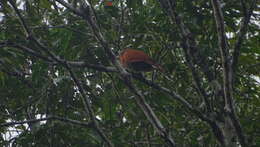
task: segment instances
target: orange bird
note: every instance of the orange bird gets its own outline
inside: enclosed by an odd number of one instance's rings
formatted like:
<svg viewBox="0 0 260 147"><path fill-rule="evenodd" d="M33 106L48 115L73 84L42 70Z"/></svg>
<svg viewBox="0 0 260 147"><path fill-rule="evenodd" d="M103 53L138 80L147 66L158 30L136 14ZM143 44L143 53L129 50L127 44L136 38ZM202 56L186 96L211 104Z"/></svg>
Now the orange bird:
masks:
<svg viewBox="0 0 260 147"><path fill-rule="evenodd" d="M145 53L142 51L128 48L126 49L125 49L120 53L119 58L120 62L123 66L124 67L129 69L133 69L135 71L146 72L151 71L155 69L159 70L159 71L163 72L164 70L161 65L157 63Z"/></svg>

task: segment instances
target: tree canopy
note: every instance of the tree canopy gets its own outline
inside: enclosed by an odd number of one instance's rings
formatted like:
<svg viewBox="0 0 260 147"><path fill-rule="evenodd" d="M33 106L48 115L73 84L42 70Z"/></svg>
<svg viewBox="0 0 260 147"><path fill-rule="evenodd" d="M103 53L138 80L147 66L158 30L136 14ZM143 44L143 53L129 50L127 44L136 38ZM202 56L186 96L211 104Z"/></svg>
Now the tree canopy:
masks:
<svg viewBox="0 0 260 147"><path fill-rule="evenodd" d="M256 0L230 0L226 1L214 0L177 0L66 0L1 0L0 7L0 146L69 146L73 147L92 146L178 146L207 146L214 147L218 146L227 147L240 146L244 147L253 146L260 146L260 118L259 113L260 97L259 70L260 42L259 33L260 19L259 5ZM165 72L156 71L141 73L134 72L123 67L118 60L117 54L126 47L144 51L164 67Z"/></svg>

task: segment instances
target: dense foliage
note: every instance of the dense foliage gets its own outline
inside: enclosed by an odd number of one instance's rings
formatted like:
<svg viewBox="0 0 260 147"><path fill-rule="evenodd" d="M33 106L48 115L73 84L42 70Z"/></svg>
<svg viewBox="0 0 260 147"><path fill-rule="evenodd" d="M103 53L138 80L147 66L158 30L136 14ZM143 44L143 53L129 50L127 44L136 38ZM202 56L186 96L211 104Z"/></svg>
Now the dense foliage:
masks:
<svg viewBox="0 0 260 147"><path fill-rule="evenodd" d="M105 6L101 0L91 0L89 10L84 11L83 1L68 0L72 7L84 12L85 16L81 16L62 4L61 0L2 0L0 4L0 130L0 146L71 146L75 147L90 146L109 146L109 140L112 146L151 146L174 145L166 138L172 138L177 146L224 146L213 124L226 124L225 101L225 84L223 62L219 41L220 37L213 11L213 1L201 0L192 1L188 0L171 1L167 6L167 0L113 0L113 6ZM221 2L221 8L224 18L225 33L227 37L229 56L226 61L232 60L237 45L239 45L237 62L232 69L234 71L231 82L233 107L242 129L241 134L245 136L248 146L259 146L260 119L259 112L260 99L259 72L260 68L259 61L260 50L259 29L259 11L254 10L250 17L250 12L257 1L252 0L244 1L229 0ZM166 73L161 73L156 71L144 73L143 77L133 72L131 83L127 83L128 78L124 78L122 69L108 52L116 54L125 47L130 47L144 51L165 67ZM151 110L143 110L136 97L144 98L164 128L161 135L156 125L145 113ZM247 28L242 38L241 44L237 44L243 20L249 16L251 21L245 24ZM185 100L191 105L192 109L176 98L176 94ZM191 33L186 36L182 30L183 24ZM102 42L95 31L99 31L105 42ZM237 144L242 144L237 131ZM93 27L90 18L97 24L98 28ZM178 17L182 22L178 25Z"/></svg>

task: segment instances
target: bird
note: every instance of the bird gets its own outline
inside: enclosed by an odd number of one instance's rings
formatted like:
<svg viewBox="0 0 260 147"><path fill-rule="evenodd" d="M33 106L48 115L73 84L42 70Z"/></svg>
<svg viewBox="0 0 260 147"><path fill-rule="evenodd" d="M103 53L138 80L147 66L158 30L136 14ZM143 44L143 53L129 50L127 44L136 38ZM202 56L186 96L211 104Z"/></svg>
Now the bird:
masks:
<svg viewBox="0 0 260 147"><path fill-rule="evenodd" d="M130 48L127 48L123 50L119 53L119 58L120 62L124 68L125 68L136 71L137 72L147 72L151 71L155 69L155 70L159 70L160 72L164 72L164 70L161 65L156 62L144 52L143 51Z"/></svg>

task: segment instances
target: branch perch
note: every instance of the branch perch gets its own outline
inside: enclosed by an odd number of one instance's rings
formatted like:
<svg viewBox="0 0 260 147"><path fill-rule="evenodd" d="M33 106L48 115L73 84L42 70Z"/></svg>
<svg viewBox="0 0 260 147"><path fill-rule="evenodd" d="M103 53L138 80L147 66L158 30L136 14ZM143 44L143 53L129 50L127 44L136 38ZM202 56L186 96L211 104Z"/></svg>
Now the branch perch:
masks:
<svg viewBox="0 0 260 147"><path fill-rule="evenodd" d="M79 16L80 16L87 21L93 32L93 33L104 49L104 50L106 54L109 58L113 65L117 68L120 73L120 76L129 89L131 91L136 95L135 99L138 105L144 113L147 118L154 127L158 133L162 138L166 140L166 141L169 145L174 147L175 143L170 135L163 126L151 108L146 102L143 95L136 88L131 81L131 77L129 73L124 69L116 58L115 54L113 52L109 47L109 45L103 36L97 23L96 20L94 13L93 7L91 7L89 2L81 1L82 6L80 10L81 12ZM73 11L74 8L71 9L68 5L65 5L63 0L55 0L57 1L67 8Z"/></svg>

